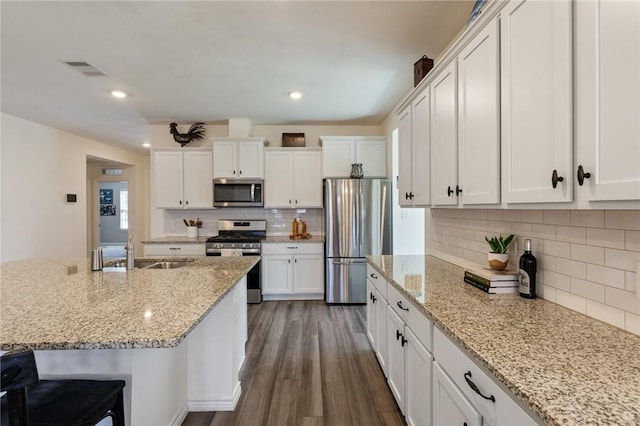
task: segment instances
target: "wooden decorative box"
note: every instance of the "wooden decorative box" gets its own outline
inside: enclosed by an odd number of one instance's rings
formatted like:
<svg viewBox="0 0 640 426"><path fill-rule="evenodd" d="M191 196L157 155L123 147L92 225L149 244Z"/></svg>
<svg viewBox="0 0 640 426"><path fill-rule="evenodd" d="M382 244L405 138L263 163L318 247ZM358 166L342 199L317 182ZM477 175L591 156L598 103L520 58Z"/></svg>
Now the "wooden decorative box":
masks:
<svg viewBox="0 0 640 426"><path fill-rule="evenodd" d="M427 75L434 65L434 61L425 55L417 61L414 65L414 87L418 85L423 78Z"/></svg>

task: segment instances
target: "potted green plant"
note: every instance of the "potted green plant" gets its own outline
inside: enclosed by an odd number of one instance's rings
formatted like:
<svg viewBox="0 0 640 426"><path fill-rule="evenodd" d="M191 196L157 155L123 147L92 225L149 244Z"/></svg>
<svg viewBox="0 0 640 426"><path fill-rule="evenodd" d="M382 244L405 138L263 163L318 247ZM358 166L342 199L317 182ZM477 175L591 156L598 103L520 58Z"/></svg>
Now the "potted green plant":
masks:
<svg viewBox="0 0 640 426"><path fill-rule="evenodd" d="M485 236L485 238L491 250L488 254L488 262L491 269L499 271L506 269L508 262L508 248L513 241L515 235L510 235L504 239L501 235L497 237L494 236L490 239Z"/></svg>

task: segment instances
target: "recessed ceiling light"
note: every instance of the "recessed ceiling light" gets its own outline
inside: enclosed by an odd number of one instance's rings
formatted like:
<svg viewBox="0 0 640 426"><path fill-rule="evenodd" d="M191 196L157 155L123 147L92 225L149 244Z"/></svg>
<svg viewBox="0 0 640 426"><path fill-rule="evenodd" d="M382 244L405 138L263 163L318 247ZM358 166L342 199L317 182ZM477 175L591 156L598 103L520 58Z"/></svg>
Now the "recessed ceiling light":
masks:
<svg viewBox="0 0 640 426"><path fill-rule="evenodd" d="M141 145L146 148L150 148L151 146L151 144L147 142L145 142Z"/></svg>
<svg viewBox="0 0 640 426"><path fill-rule="evenodd" d="M127 96L128 95L124 92L119 90L113 90L112 92L111 90L111 95L117 98L126 98Z"/></svg>
<svg viewBox="0 0 640 426"><path fill-rule="evenodd" d="M295 91L291 91L293 92L289 92L289 97L292 99L297 100L301 98L303 96L301 92Z"/></svg>

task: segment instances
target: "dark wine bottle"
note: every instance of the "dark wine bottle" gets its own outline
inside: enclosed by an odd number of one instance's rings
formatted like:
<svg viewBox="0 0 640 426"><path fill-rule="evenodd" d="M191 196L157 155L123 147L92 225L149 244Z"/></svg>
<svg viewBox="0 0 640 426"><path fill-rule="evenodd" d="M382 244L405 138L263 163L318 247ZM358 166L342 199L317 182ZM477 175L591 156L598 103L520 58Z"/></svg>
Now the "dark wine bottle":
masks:
<svg viewBox="0 0 640 426"><path fill-rule="evenodd" d="M536 259L531 252L531 240L526 238L524 252L519 260L520 281L519 288L519 292L520 296L531 299L536 298L536 277L537 263Z"/></svg>

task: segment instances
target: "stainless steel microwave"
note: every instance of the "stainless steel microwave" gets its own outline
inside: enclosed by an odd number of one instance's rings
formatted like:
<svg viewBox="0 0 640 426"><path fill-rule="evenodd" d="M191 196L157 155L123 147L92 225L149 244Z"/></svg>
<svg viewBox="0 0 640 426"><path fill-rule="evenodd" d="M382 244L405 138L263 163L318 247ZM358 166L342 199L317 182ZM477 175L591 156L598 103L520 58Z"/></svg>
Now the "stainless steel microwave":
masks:
<svg viewBox="0 0 640 426"><path fill-rule="evenodd" d="M260 179L213 179L213 207L263 207L264 203L263 198L263 181Z"/></svg>

